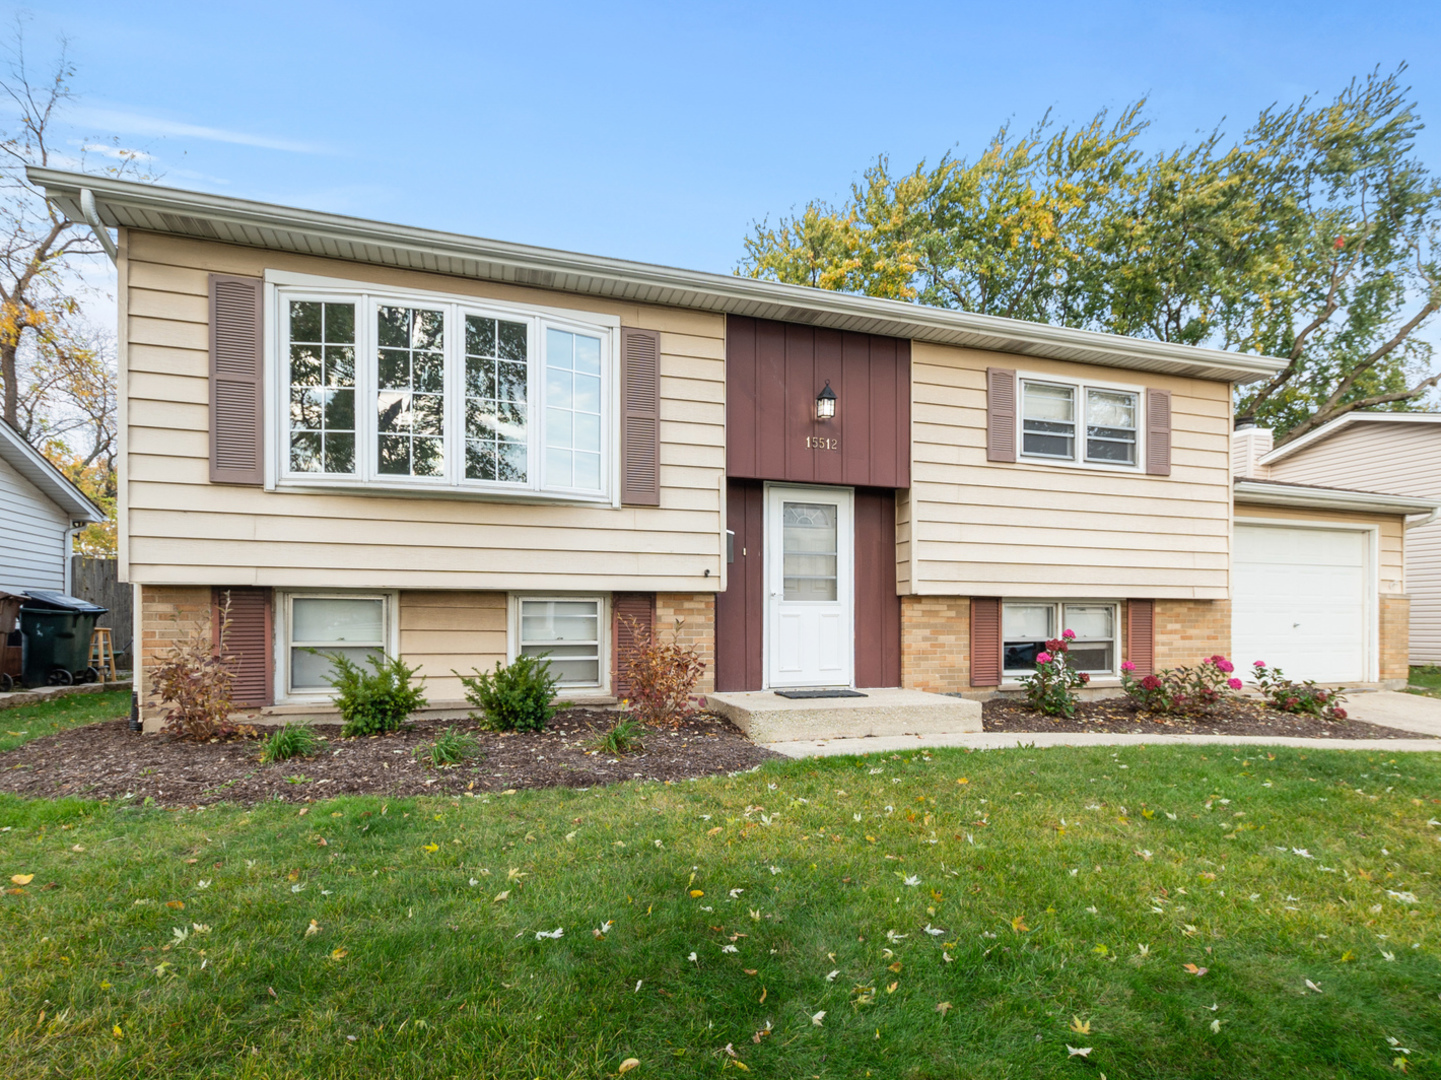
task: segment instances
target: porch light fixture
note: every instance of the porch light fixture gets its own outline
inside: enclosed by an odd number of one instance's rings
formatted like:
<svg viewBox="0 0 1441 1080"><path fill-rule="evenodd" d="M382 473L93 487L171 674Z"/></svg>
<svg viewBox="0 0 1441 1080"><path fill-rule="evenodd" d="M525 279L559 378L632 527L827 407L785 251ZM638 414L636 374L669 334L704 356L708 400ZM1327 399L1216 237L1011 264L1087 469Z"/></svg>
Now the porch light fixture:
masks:
<svg viewBox="0 0 1441 1080"><path fill-rule="evenodd" d="M816 419L821 420L828 420L835 416L837 404L837 396L831 388L828 379L823 389L816 398Z"/></svg>

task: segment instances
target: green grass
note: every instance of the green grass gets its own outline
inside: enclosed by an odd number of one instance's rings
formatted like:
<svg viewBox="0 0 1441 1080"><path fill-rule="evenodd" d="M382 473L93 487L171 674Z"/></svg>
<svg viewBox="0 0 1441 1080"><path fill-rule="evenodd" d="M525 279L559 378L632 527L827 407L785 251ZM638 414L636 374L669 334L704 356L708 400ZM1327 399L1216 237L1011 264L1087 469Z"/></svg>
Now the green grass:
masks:
<svg viewBox="0 0 1441 1080"><path fill-rule="evenodd" d="M1441 827L1441 756L1279 749L1249 756L1210 746L937 752L774 764L742 776L686 783L426 800L339 799L323 803L189 811L0 799L0 879L34 874L19 894L0 894L0 1042L8 1077L381 1077L588 1078L614 1076L624 1058L640 1059L635 1078L756 1077L1389 1077L1403 1058L1412 1077L1441 1077Z"/></svg>
<svg viewBox="0 0 1441 1080"><path fill-rule="evenodd" d="M0 710L0 754L31 740L70 728L103 720L129 716L132 695L127 691L106 691L100 693L63 696L43 703Z"/></svg>
<svg viewBox="0 0 1441 1080"><path fill-rule="evenodd" d="M1414 666L1409 668L1408 689L1423 692L1431 697L1441 694L1441 667L1430 665Z"/></svg>

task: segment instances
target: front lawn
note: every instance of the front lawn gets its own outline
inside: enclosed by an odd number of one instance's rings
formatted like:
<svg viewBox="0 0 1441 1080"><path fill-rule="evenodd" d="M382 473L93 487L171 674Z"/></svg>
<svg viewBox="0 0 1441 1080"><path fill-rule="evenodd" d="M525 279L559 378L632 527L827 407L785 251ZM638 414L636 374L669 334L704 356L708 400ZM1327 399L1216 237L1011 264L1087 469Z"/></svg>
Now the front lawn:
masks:
<svg viewBox="0 0 1441 1080"><path fill-rule="evenodd" d="M769 764L750 774L701 781L389 802L372 797L193 811L0 798L0 1035L9 1077L606 1077L638 1058L628 1077L1078 1077L1441 1076L1441 825L1441 755L1275 749L1250 756L1211 746L931 752Z"/></svg>
<svg viewBox="0 0 1441 1080"><path fill-rule="evenodd" d="M131 693L128 689L86 694L70 694L37 704L0 710L0 754L34 739L98 721L129 716L131 704Z"/></svg>

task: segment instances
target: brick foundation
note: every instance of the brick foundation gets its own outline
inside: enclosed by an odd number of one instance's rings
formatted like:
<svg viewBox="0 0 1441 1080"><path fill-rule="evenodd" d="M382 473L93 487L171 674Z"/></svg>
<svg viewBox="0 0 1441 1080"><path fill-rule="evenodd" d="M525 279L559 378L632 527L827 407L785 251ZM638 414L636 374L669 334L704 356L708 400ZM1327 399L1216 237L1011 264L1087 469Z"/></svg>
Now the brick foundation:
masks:
<svg viewBox="0 0 1441 1080"><path fill-rule="evenodd" d="M157 721L163 716L162 708L149 683L149 672L171 653L179 642L197 629L209 637L211 616L211 588L207 586L140 586L141 623L134 678L143 720Z"/></svg>
<svg viewBox="0 0 1441 1080"><path fill-rule="evenodd" d="M1382 681L1395 680L1409 680L1410 624L1410 597L1403 594L1389 594L1380 596L1379 609L1379 676Z"/></svg>
<svg viewBox="0 0 1441 1080"><path fill-rule="evenodd" d="M1202 659L1217 654L1229 657L1231 649L1231 606L1229 600L1173 600L1157 599L1155 603L1155 666L1157 670L1194 665Z"/></svg>
<svg viewBox="0 0 1441 1080"><path fill-rule="evenodd" d="M909 595L901 597L901 682L903 687L939 693L969 691L970 627L970 603L967 597L925 597Z"/></svg>
<svg viewBox="0 0 1441 1080"><path fill-rule="evenodd" d="M668 641L670 633L675 632L677 642L684 647L694 647L705 664L705 668L696 688L697 694L714 692L716 627L715 616L715 593L656 593L655 625L659 641ZM676 620L682 620L678 628Z"/></svg>

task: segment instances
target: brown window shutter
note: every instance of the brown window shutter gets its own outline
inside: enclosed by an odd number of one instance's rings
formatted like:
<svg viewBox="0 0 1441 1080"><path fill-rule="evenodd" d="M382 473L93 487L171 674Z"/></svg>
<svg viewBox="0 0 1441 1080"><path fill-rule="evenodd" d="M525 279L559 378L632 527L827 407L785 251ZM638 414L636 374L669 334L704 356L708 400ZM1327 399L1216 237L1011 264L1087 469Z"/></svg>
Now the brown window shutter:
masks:
<svg viewBox="0 0 1441 1080"><path fill-rule="evenodd" d="M1016 371L1009 369L987 368L987 461L1015 462L1017 458L1016 434L1017 386Z"/></svg>
<svg viewBox="0 0 1441 1080"><path fill-rule="evenodd" d="M1142 676L1154 673L1154 647L1155 602L1150 599L1134 599L1127 602L1126 660L1135 665L1135 675Z"/></svg>
<svg viewBox="0 0 1441 1080"><path fill-rule="evenodd" d="M631 652L636 643L636 627L647 628L654 635L655 593L615 593L612 599L613 633L613 695L624 700L630 693L628 665Z"/></svg>
<svg viewBox="0 0 1441 1080"><path fill-rule="evenodd" d="M659 459L660 339L657 331L622 327L621 332L622 376L622 504L660 506Z"/></svg>
<svg viewBox="0 0 1441 1080"><path fill-rule="evenodd" d="M273 637L271 591L263 587L214 588L212 598L212 637L218 642L219 621L228 593L230 624L225 644L228 653L234 658L233 669L232 698L235 704L248 707L259 707L273 704Z"/></svg>
<svg viewBox="0 0 1441 1080"><path fill-rule="evenodd" d="M999 686L1002 675L1001 603L999 598L982 598L971 598L970 605L971 618L970 635L970 685L978 687Z"/></svg>
<svg viewBox="0 0 1441 1080"><path fill-rule="evenodd" d="M210 481L217 483L259 485L263 483L262 425L263 354L262 341L262 280L214 274L210 275Z"/></svg>
<svg viewBox="0 0 1441 1080"><path fill-rule="evenodd" d="M1147 389L1146 394L1146 473L1156 475L1171 475L1171 392L1167 390Z"/></svg>

